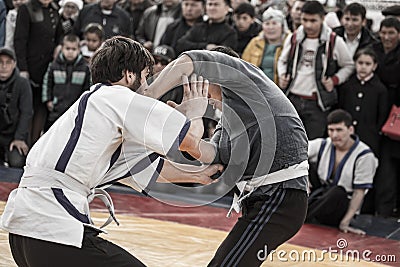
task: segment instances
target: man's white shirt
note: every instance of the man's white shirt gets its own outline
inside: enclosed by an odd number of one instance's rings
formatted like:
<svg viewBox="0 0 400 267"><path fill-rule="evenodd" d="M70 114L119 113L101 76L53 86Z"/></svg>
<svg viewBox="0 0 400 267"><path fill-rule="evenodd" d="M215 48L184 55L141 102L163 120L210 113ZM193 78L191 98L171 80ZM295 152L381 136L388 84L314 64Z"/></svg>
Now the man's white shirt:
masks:
<svg viewBox="0 0 400 267"><path fill-rule="evenodd" d="M12 233L52 242L81 247L83 235L84 225L90 223L88 196L94 188L119 180L139 191L148 192L152 183L156 180L164 162L163 157L173 150L177 150L190 125L185 116L162 102L137 94L128 88L122 86L94 85L62 116L54 124L38 141L32 148L28 155L25 170L19 187L11 192L1 219L1 228ZM30 185L24 188L24 183Z"/></svg>

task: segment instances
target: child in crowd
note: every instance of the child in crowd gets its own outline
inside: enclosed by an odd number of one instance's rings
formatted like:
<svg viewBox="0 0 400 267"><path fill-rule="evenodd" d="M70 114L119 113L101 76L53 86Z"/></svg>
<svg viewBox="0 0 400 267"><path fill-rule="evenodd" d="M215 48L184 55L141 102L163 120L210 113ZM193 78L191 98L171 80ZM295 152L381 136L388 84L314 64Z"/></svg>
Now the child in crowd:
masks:
<svg viewBox="0 0 400 267"><path fill-rule="evenodd" d="M73 26L77 17L78 17L80 11L83 7L83 1L81 0L61 0L59 3L60 7L61 7L59 11L63 33L65 35L72 33L73 30Z"/></svg>
<svg viewBox="0 0 400 267"><path fill-rule="evenodd" d="M78 99L83 92L89 88L90 84L90 74L88 65L80 53L79 44L80 41L78 36L71 34L64 36L62 43L61 50L58 56L49 66L44 78L43 84L42 99L43 103L45 103L49 112L45 126L43 131L47 131L54 122Z"/></svg>
<svg viewBox="0 0 400 267"><path fill-rule="evenodd" d="M95 51L100 47L104 40L104 30L102 26L100 24L96 23L91 23L86 26L86 27L84 31L84 40L82 45L81 46L81 52L87 63L92 56Z"/></svg>
<svg viewBox="0 0 400 267"><path fill-rule="evenodd" d="M381 135L380 130L387 117L388 111L388 95L386 87L382 84L379 77L373 73L377 67L377 57L373 50L369 48L359 50L354 57L356 69L356 73L351 76L348 81L343 84L339 89L339 107L344 109L352 115L353 119L353 124L355 131L359 136L360 140L366 143L373 151L375 155L379 155L379 147Z"/></svg>

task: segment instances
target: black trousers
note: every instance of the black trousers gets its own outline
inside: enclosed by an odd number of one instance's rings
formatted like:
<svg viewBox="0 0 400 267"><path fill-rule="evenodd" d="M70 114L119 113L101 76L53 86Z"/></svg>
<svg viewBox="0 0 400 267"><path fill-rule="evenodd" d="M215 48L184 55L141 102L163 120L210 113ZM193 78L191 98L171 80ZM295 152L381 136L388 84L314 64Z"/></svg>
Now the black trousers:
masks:
<svg viewBox="0 0 400 267"><path fill-rule="evenodd" d="M288 98L292 103L299 115L299 116L303 123L309 140L326 136L327 120L327 116L330 111L322 111L318 104L317 100L313 100L303 99L298 96L293 94L289 94Z"/></svg>
<svg viewBox="0 0 400 267"><path fill-rule="evenodd" d="M309 201L306 222L313 222L313 219L316 219L319 223L331 226L338 227L342 219L347 212L350 201L347 196L347 193L343 187L339 186L333 186L329 188L320 188L311 193Z"/></svg>
<svg viewBox="0 0 400 267"><path fill-rule="evenodd" d="M243 214L218 249L208 266L222 267L223 266L242 266L247 267L260 266L266 258L267 255L273 250L296 234L303 224L306 215L307 205L307 193L301 190L280 188L271 196L265 195L251 196L243 201Z"/></svg>
<svg viewBox="0 0 400 267"><path fill-rule="evenodd" d="M13 257L18 266L23 267L72 267L106 266L119 267L138 266L143 267L145 265L132 255L122 248L110 242L99 237L97 232L89 228L85 228L83 243L82 248L75 247L36 239L9 233L9 242Z"/></svg>

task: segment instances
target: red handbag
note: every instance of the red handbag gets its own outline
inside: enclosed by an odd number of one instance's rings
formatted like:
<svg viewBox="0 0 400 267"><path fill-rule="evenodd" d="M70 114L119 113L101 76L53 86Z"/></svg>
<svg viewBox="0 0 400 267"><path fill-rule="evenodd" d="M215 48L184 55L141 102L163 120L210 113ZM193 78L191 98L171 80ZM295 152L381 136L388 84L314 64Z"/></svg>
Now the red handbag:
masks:
<svg viewBox="0 0 400 267"><path fill-rule="evenodd" d="M383 134L384 134L390 138L397 141L400 141L400 107L393 105L391 109L390 113L386 121L381 130Z"/></svg>

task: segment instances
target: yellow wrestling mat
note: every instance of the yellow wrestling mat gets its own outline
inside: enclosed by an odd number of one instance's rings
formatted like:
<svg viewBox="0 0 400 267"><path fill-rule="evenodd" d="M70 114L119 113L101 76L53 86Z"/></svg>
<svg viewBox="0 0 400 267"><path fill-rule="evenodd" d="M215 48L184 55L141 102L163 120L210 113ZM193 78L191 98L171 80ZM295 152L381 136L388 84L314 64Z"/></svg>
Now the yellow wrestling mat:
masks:
<svg viewBox="0 0 400 267"><path fill-rule="evenodd" d="M117 226L113 223L106 227L108 234L101 236L123 247L139 259L146 265L150 267L172 266L177 267L194 267L207 266L207 264L213 256L217 248L227 234L227 232L193 226L171 222L117 214L121 226ZM321 251L315 250L309 250L317 256L310 260L302 260L301 253L310 249L286 243L279 247L277 252L281 253L281 260L276 256L271 259L267 258L266 262L261 266L294 266L298 267L321 266L361 266L365 267L376 266L385 266L376 263L361 261L346 260L343 254L342 260L331 260L327 257L321 257ZM0 266L5 267L12 266L16 266L12 259L11 253L8 244L8 234L0 229ZM108 213L103 213L93 212L92 217L96 224L99 225L108 217ZM4 209L4 202L0 201L0 214ZM296 258L297 256L300 260L291 260Z"/></svg>

